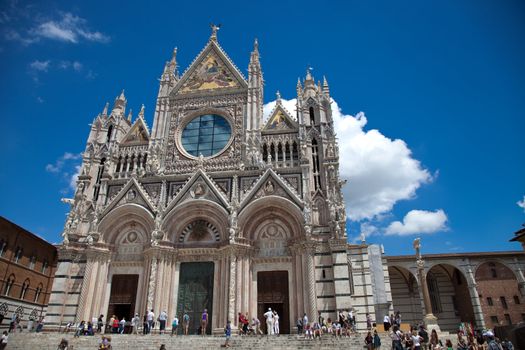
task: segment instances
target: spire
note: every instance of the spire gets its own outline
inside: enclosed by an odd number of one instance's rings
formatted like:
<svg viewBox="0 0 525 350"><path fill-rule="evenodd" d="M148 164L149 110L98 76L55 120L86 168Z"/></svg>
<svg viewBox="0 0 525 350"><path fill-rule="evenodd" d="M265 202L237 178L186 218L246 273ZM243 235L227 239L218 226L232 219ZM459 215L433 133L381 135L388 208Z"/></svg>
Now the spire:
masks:
<svg viewBox="0 0 525 350"><path fill-rule="evenodd" d="M314 81L311 74L312 67L308 66L306 73L305 83L305 85L307 81L312 81L312 82Z"/></svg>
<svg viewBox="0 0 525 350"><path fill-rule="evenodd" d="M302 93L302 85L300 79L301 78L298 78L297 84L296 86L297 94L299 97Z"/></svg>
<svg viewBox="0 0 525 350"><path fill-rule="evenodd" d="M328 96L330 96L330 92L329 87L327 80L325 76L323 76L323 85L322 89L323 93L324 93Z"/></svg>
<svg viewBox="0 0 525 350"><path fill-rule="evenodd" d="M221 26L221 24L216 25L212 23L210 23L210 27L212 31L210 38L211 41L217 41L217 33Z"/></svg>
<svg viewBox="0 0 525 350"><path fill-rule="evenodd" d="M126 101L125 94L124 95L125 90L123 89L119 97L117 98L120 100Z"/></svg>
<svg viewBox="0 0 525 350"><path fill-rule="evenodd" d="M116 98L114 104L113 109L111 113L113 115L119 115L124 116L126 107L127 101L125 97L124 90L122 90L121 94Z"/></svg>
<svg viewBox="0 0 525 350"><path fill-rule="evenodd" d="M279 91L280 90L277 90L276 95L276 103L279 105L281 105L282 101L281 100L281 95Z"/></svg>
<svg viewBox="0 0 525 350"><path fill-rule="evenodd" d="M138 118L144 119L144 113L145 107L143 103L141 106L140 112L139 110Z"/></svg>
<svg viewBox="0 0 525 350"><path fill-rule="evenodd" d="M106 102L106 103L103 109L102 114L103 116L107 116L108 114L109 102Z"/></svg>
<svg viewBox="0 0 525 350"><path fill-rule="evenodd" d="M130 108L127 119L131 124L132 118L132 109Z"/></svg>
<svg viewBox="0 0 525 350"><path fill-rule="evenodd" d="M170 72L173 73L176 78L178 78L178 69L176 57L177 55L177 47L175 47L172 54L172 58L169 65L170 69Z"/></svg>

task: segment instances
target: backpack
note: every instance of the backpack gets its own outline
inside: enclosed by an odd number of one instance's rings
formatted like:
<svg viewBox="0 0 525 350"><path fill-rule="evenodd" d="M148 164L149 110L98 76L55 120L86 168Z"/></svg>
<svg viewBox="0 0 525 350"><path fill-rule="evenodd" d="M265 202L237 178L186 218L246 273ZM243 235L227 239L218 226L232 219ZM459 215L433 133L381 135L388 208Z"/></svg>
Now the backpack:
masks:
<svg viewBox="0 0 525 350"><path fill-rule="evenodd" d="M423 340L423 342L428 342L429 339L428 334L423 328L419 333L419 335Z"/></svg>

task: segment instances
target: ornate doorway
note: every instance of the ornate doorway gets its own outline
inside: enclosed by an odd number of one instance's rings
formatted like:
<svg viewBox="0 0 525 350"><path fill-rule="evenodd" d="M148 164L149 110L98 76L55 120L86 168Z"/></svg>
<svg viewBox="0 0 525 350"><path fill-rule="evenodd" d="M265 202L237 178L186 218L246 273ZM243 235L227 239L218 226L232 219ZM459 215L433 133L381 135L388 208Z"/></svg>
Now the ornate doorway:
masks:
<svg viewBox="0 0 525 350"><path fill-rule="evenodd" d="M112 276L111 291L107 316L108 321L112 315L118 316L119 320L123 317L128 321L130 321L135 311L135 306L139 275L133 274L118 274Z"/></svg>
<svg viewBox="0 0 525 350"><path fill-rule="evenodd" d="M181 263L180 268L179 286L177 310L177 315L181 318L185 311L190 317L189 334L198 334L203 310L207 308L208 316L208 323L206 333L211 335L211 326L213 298L214 262L194 262L190 263Z"/></svg>
<svg viewBox="0 0 525 350"><path fill-rule="evenodd" d="M280 333L288 334L290 330L289 307L288 271L266 271L257 273L257 313L264 332L266 333L266 322L263 314L270 308L277 311L279 317Z"/></svg>

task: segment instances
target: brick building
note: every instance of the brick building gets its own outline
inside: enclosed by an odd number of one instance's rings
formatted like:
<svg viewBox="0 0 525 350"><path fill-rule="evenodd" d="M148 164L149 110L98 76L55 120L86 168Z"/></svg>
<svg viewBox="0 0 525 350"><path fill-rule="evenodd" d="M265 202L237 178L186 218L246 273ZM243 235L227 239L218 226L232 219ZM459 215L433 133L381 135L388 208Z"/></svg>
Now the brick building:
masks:
<svg viewBox="0 0 525 350"><path fill-rule="evenodd" d="M55 246L4 218L0 216L0 316L1 322L0 327L4 328L8 326L13 313L18 313L25 328L27 320L37 320L41 316L45 315L57 262L57 254Z"/></svg>

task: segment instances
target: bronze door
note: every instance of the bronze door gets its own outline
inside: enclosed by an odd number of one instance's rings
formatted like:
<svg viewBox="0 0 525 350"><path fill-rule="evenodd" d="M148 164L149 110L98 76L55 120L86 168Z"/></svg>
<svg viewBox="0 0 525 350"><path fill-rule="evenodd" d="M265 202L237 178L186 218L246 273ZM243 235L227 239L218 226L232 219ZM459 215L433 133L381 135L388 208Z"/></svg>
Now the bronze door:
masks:
<svg viewBox="0 0 525 350"><path fill-rule="evenodd" d="M257 300L258 304L257 313L263 330L266 334L266 320L264 317L264 313L270 308L277 311L279 315L279 323L280 333L284 334L288 334L290 330L289 307L288 273L287 271L286 271L266 271L257 273Z"/></svg>
<svg viewBox="0 0 525 350"><path fill-rule="evenodd" d="M105 315L107 320L113 315L117 316L119 320L123 317L128 321L130 321L134 314L139 275L132 275L124 274L122 275L113 275L112 280L110 297L108 311L107 315Z"/></svg>
<svg viewBox="0 0 525 350"><path fill-rule="evenodd" d="M186 312L190 317L189 334L197 334L201 324L203 310L207 308L208 318L206 333L211 335L211 325L213 297L214 262L193 262L191 263L181 263L180 271L177 310L177 314L182 323L182 315Z"/></svg>

